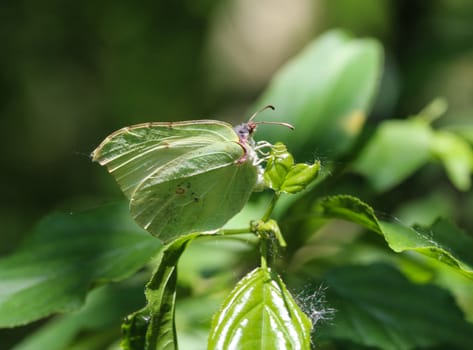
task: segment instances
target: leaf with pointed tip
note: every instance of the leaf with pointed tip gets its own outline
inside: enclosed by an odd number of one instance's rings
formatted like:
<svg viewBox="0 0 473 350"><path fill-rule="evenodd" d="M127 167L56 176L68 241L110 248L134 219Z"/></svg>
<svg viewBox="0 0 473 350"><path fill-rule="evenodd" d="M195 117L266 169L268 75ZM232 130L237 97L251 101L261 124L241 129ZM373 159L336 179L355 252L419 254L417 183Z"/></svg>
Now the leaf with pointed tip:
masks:
<svg viewBox="0 0 473 350"><path fill-rule="evenodd" d="M473 257L471 253L473 249L473 239L445 219L438 219L435 223L428 227L417 226L413 227L406 226L399 222L391 222L378 219L371 207L355 197L344 195L326 197L317 202L313 208L314 214L322 218L339 218L359 224L384 236L390 248L396 252L412 250L436 259L457 269L473 278Z"/></svg>
<svg viewBox="0 0 473 350"><path fill-rule="evenodd" d="M279 192L295 194L303 190L313 182L316 178L319 172L320 168L320 163L321 162L317 161L312 164L298 163L293 166L288 173L284 182Z"/></svg>
<svg viewBox="0 0 473 350"><path fill-rule="evenodd" d="M288 152L286 146L278 141L272 148L265 167L264 175L264 179L268 186L275 191L279 191L283 185L286 178L290 170L294 165L294 159L292 155Z"/></svg>
<svg viewBox="0 0 473 350"><path fill-rule="evenodd" d="M312 326L310 319L303 313L286 288L279 276L263 268L257 268L245 276L237 285L226 299L220 311L214 316L209 337L208 349L226 349L230 350L243 349L310 349L310 333Z"/></svg>
<svg viewBox="0 0 473 350"><path fill-rule="evenodd" d="M163 249L161 259L157 268L150 280L146 286L145 293L147 301L147 305L140 310L128 316L122 325L123 338L121 344L122 348L126 350L170 350L177 349L177 340L174 320L177 279L177 264L181 255L191 241L197 237L202 235L202 233L195 233L180 237L169 244Z"/></svg>
<svg viewBox="0 0 473 350"><path fill-rule="evenodd" d="M313 182L317 176L320 168L320 162L316 161L312 165L301 163L294 164L293 156L288 152L286 146L279 142L272 147L271 152L268 158L264 173L264 179L269 188L270 188L277 192L294 194L303 190Z"/></svg>

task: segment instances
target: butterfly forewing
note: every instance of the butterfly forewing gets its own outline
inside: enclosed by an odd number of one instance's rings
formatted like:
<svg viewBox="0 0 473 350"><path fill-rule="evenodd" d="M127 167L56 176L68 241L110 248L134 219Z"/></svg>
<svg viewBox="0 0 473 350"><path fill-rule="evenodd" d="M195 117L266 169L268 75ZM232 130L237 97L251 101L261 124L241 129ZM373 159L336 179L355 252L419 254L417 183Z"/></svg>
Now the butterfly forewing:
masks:
<svg viewBox="0 0 473 350"><path fill-rule="evenodd" d="M226 123L215 121L200 120L192 122L160 123L149 123L132 126L121 129L108 136L92 154L94 161L98 161L102 165L106 165L108 170L114 177L127 197L131 198L132 193L140 183L163 165L195 148L204 147L210 143L235 140L236 138L230 125Z"/></svg>
<svg viewBox="0 0 473 350"><path fill-rule="evenodd" d="M168 123L147 123L121 129L107 137L93 153L93 160L105 165L117 181L121 189L130 200L130 209L136 221L151 233L165 240L185 233L218 229L244 206L256 182L257 174L256 168L251 161L239 162L245 152L239 141L238 136L228 123L210 120Z"/></svg>

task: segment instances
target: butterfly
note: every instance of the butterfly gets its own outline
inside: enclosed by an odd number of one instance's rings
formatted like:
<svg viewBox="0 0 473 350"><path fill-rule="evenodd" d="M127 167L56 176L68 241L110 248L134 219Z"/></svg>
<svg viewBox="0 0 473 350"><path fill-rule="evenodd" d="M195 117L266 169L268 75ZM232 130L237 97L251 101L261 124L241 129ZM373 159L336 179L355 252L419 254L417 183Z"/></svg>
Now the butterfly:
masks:
<svg viewBox="0 0 473 350"><path fill-rule="evenodd" d="M156 122L144 123L126 127L112 133L91 153L92 159L108 169L129 201L131 215L140 226L163 241L168 241L186 233L214 231L220 228L243 208L254 189L260 187L263 180L261 164L258 154L256 144L252 137L258 123L275 123L277 122L253 122L256 112L248 122L234 127L225 122L214 120L199 120L175 122ZM293 128L287 123L277 123Z"/></svg>

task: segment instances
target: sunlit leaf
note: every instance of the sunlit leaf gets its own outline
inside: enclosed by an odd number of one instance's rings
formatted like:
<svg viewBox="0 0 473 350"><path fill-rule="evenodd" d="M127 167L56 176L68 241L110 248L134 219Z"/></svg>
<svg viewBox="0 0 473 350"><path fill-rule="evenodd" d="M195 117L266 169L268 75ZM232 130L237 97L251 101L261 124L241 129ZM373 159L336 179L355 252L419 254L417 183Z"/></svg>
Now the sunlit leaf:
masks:
<svg viewBox="0 0 473 350"><path fill-rule="evenodd" d="M436 259L444 263L454 267L473 278L473 238L467 235L445 219L438 219L435 223L428 227L415 226L409 227L399 222L386 221L378 219L371 207L354 197L344 195L327 197L316 203L313 209L315 215L324 218L338 218L357 223L384 236L390 248L396 252L400 252L408 250L413 250Z"/></svg>
<svg viewBox="0 0 473 350"><path fill-rule="evenodd" d="M268 187L279 193L289 193L294 194L303 190L313 182L319 173L320 167L320 162L317 161L312 164L299 163L295 164L293 157L287 150L284 144L280 143L276 143L272 149L267 162L264 173L264 179Z"/></svg>
<svg viewBox="0 0 473 350"><path fill-rule="evenodd" d="M354 164L354 169L368 178L373 187L378 191L385 191L400 183L424 165L430 160L430 148L432 137L432 131L429 125L422 120L412 119L408 120L391 120L383 122L376 131Z"/></svg>
<svg viewBox="0 0 473 350"><path fill-rule="evenodd" d="M288 63L275 75L266 91L254 106L275 105L277 113L266 114L264 119L291 122L295 127L295 133L286 133L278 128L261 130L258 137L274 143L280 141L289 146L298 161L312 161L318 155L333 158L347 151L359 133L369 112L373 98L376 92L380 75L382 56L382 50L378 42L368 39L354 39L340 31L332 31L323 35L313 42L303 51Z"/></svg>
<svg viewBox="0 0 473 350"><path fill-rule="evenodd" d="M309 184L313 182L317 176L320 169L320 163L321 162L317 161L313 164L297 163L292 167L288 173L284 182L280 190L281 192L294 194L299 192L305 189Z"/></svg>
<svg viewBox="0 0 473 350"><path fill-rule="evenodd" d="M267 163L265 167L264 175L264 179L268 186L275 191L279 191L283 185L287 175L294 164L294 159L292 155L288 152L286 146L283 144L278 142L272 147Z"/></svg>
<svg viewBox="0 0 473 350"><path fill-rule="evenodd" d="M279 277L268 270L258 267L243 278L226 299L220 311L214 316L209 337L208 349L226 349L230 350L241 349L310 349L310 333L312 326L310 319L303 313Z"/></svg>
<svg viewBox="0 0 473 350"><path fill-rule="evenodd" d="M429 123L427 111L423 111L418 117L402 120L389 120L382 123L376 131L356 160L353 165L354 170L364 175L378 192L389 190L401 182L435 157L441 160L452 183L460 190L466 190L470 188L470 179L473 168L473 150L466 140L453 132L434 130ZM435 102L430 106L435 108Z"/></svg>

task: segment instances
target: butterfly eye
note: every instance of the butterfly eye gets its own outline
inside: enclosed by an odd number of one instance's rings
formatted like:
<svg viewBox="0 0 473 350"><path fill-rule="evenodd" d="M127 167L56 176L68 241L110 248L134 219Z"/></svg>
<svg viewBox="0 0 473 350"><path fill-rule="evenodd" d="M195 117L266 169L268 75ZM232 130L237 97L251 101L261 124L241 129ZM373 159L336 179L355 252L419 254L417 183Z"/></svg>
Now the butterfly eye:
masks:
<svg viewBox="0 0 473 350"><path fill-rule="evenodd" d="M234 127L234 130L237 134L241 142L242 141L246 141L251 134L254 129L251 129L249 125L250 124L244 123Z"/></svg>

